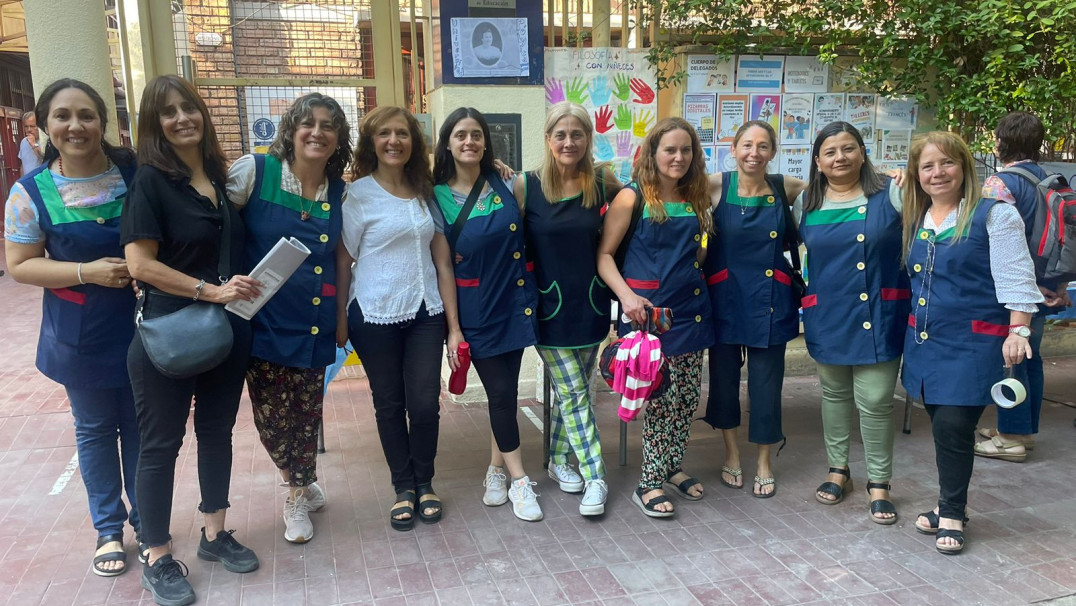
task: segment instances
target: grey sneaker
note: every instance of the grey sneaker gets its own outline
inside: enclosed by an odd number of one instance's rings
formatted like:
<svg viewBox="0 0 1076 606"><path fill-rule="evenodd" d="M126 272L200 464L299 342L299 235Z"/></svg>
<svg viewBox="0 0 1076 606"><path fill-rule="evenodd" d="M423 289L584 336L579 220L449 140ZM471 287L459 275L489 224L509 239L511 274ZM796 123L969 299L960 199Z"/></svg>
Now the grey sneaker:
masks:
<svg viewBox="0 0 1076 606"><path fill-rule="evenodd" d="M327 505L327 499L325 493L322 488L315 483L312 483L306 487L306 498L307 502L306 506L309 511L314 512L319 511Z"/></svg>
<svg viewBox="0 0 1076 606"><path fill-rule="evenodd" d="M531 482L528 476L524 476L518 480L513 481L508 491L508 498L513 502L513 512L517 518L527 521L537 521L543 519L543 513L536 499L537 495L532 488L537 482Z"/></svg>
<svg viewBox="0 0 1076 606"><path fill-rule="evenodd" d="M586 482L584 493L579 508L580 514L586 516L595 516L604 514L604 506L607 500L608 490L606 482L601 479Z"/></svg>
<svg viewBox="0 0 1076 606"><path fill-rule="evenodd" d="M503 505L508 499L507 478L502 468L491 465L488 469L483 485L486 489L483 498L483 503L487 506L496 506Z"/></svg>
<svg viewBox="0 0 1076 606"><path fill-rule="evenodd" d="M561 490L568 493L578 493L583 491L584 487L584 482L581 476L568 464L554 464L551 462L548 468L548 474L550 478L558 482Z"/></svg>
<svg viewBox="0 0 1076 606"><path fill-rule="evenodd" d="M293 499L289 496L284 504L283 517L286 527L284 538L288 541L294 543L306 543L314 537L314 529L309 516L310 507L308 499L303 494Z"/></svg>

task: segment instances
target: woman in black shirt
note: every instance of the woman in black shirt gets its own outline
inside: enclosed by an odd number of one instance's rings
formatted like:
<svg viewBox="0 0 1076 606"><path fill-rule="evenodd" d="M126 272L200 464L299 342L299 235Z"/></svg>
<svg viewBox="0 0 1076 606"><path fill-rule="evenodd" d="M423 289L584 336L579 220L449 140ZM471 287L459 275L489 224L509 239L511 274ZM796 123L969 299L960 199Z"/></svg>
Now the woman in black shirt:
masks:
<svg viewBox="0 0 1076 606"><path fill-rule="evenodd" d="M219 304L257 297L260 284L248 276L233 275L242 262L243 222L226 200L226 163L205 104L192 85L175 76L162 76L148 83L140 105L138 161L139 167L124 206L121 237L131 275L138 280L145 303L141 313L145 319L166 315L199 300ZM171 555L169 531L176 461L183 440L192 397L195 403L195 431L198 442L198 471L205 525L197 554L202 559L221 562L228 571L248 572L258 568L258 557L224 530L231 471L231 439L249 357L251 338L249 322L228 313L235 343L228 357L215 368L187 379L171 379L160 373L150 361L139 338L133 339L127 356L142 447L138 463L137 496L143 505L142 540L148 547L142 583L158 603L189 604L195 600L194 590L185 578L184 568ZM219 267L223 226L230 225L230 267Z"/></svg>

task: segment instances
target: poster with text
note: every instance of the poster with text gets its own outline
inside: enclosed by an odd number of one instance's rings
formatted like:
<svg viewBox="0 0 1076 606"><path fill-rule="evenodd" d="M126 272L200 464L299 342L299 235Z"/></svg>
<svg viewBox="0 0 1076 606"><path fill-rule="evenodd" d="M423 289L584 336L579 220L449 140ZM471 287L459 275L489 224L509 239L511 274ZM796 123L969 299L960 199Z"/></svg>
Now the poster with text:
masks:
<svg viewBox="0 0 1076 606"><path fill-rule="evenodd" d="M778 156L779 166L779 173L807 181L809 176L811 160L811 146L807 145L781 146Z"/></svg>
<svg viewBox="0 0 1076 606"><path fill-rule="evenodd" d="M694 127L699 137L701 145L706 146L715 144L715 125L716 95L712 93L700 93L696 94L685 94L683 104L683 118Z"/></svg>
<svg viewBox="0 0 1076 606"><path fill-rule="evenodd" d="M820 63L818 57L806 57L790 56L785 58L784 79L784 91L788 93L808 93L827 92L829 81L829 66Z"/></svg>
<svg viewBox="0 0 1076 606"><path fill-rule="evenodd" d="M594 159L600 162L612 162L615 173L622 182L630 181L632 159L635 151L657 120L656 77L646 59L646 50L596 47L592 48L555 48L545 50L545 88L547 107L565 100L580 104L590 112L595 127L594 146Z"/></svg>
<svg viewBox="0 0 1076 606"><path fill-rule="evenodd" d="M720 143L731 143L737 130L747 121L748 107L748 95L726 95L718 95L717 126L718 131L717 136Z"/></svg>
<svg viewBox="0 0 1076 606"><path fill-rule="evenodd" d="M785 56L739 56L737 61L736 92L767 92L779 94L781 90Z"/></svg>
<svg viewBox="0 0 1076 606"><path fill-rule="evenodd" d="M846 96L845 121L857 128L865 142L869 145L875 138L875 124L876 94L847 93Z"/></svg>
<svg viewBox="0 0 1076 606"><path fill-rule="evenodd" d="M758 120L769 123L775 131L779 129L781 117L781 95L777 94L752 94L750 108L750 120Z"/></svg>
<svg viewBox="0 0 1076 606"><path fill-rule="evenodd" d="M458 78L512 77L527 77L530 73L530 63L528 45L528 26L526 18L452 18L450 24L453 65L453 75Z"/></svg>
<svg viewBox="0 0 1076 606"><path fill-rule="evenodd" d="M780 127L778 131L781 144L803 144L812 142L812 118L814 106L814 94L785 94L782 99L781 118Z"/></svg>
<svg viewBox="0 0 1076 606"><path fill-rule="evenodd" d="M718 172L717 148L713 146L706 147L703 147L703 151L705 158L706 171L708 175Z"/></svg>
<svg viewBox="0 0 1076 606"><path fill-rule="evenodd" d="M826 93L815 95L814 116L814 126L812 135L812 139L818 134L820 130L830 123L843 120L844 116L844 93Z"/></svg>
<svg viewBox="0 0 1076 606"><path fill-rule="evenodd" d="M880 157L882 163L906 163L909 157L910 143L912 130L881 130Z"/></svg>
<svg viewBox="0 0 1076 606"><path fill-rule="evenodd" d="M876 128L880 130L900 130L904 129L915 130L918 108L913 98L907 97L894 97L890 98L880 97L877 101L877 107Z"/></svg>
<svg viewBox="0 0 1076 606"><path fill-rule="evenodd" d="M688 55L687 84L687 93L724 92L732 92L734 88L734 64L732 59L724 59L714 55Z"/></svg>

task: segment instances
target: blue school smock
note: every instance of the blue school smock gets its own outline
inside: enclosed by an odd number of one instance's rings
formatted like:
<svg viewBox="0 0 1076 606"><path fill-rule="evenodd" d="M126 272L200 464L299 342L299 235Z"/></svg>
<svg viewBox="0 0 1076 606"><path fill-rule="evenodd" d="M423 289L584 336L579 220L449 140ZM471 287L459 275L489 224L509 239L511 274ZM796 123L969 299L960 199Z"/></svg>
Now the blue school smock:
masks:
<svg viewBox="0 0 1076 606"><path fill-rule="evenodd" d="M973 212L965 237L958 239L954 227L935 233L920 227L907 259L913 299L905 335L902 385L911 396L931 405L983 406L989 404L991 386L1004 377L1002 345L1008 335L1010 311L998 302L990 268L989 241L986 225L988 212L997 200L981 200Z"/></svg>
<svg viewBox="0 0 1076 606"><path fill-rule="evenodd" d="M336 356L336 267L335 250L341 234L342 224L341 204L345 183L340 179L330 180L326 202L316 202L288 192L281 187L283 165L276 157L265 154L254 154L256 174L253 190L242 212L247 233L244 266L248 273L281 238L295 237L312 252L280 289L251 319L253 334L252 356L283 366L298 368L322 368L332 363ZM309 213L308 221L301 220L303 210Z"/></svg>
<svg viewBox="0 0 1076 606"><path fill-rule="evenodd" d="M551 202L542 193L540 180L534 173L526 173L525 224L526 253L533 263L538 291L538 347L559 348L581 348L597 346L608 335L610 328L611 292L598 276L596 260L602 222L602 208L605 197L600 181L596 184L599 203L588 209L582 206L582 193L572 198Z"/></svg>
<svg viewBox="0 0 1076 606"><path fill-rule="evenodd" d="M784 205L788 204L781 183L782 175L768 175L773 194L743 199L737 195L738 172L724 172L723 177L721 202L712 212L716 235L710 244L705 266L705 271L713 313L716 342L762 348L787 343L799 334L798 303L792 286L791 269L785 257L783 245L786 227Z"/></svg>
<svg viewBox="0 0 1076 606"><path fill-rule="evenodd" d="M799 232L806 246L809 282L806 296L802 299L804 334L809 354L819 363L833 365L866 365L895 360L902 353L909 309L910 290L908 274L901 268L902 218L889 200L889 179L885 178L884 188L867 197L867 204L854 208L815 210L804 214Z"/></svg>
<svg viewBox="0 0 1076 606"><path fill-rule="evenodd" d="M644 206L642 215L628 244L621 273L627 285L637 294L648 299L655 307L667 307L672 310L673 320L671 328L659 337L663 355L672 356L706 349L714 344L712 313L707 287L697 257L701 239L699 221L690 202L663 202L668 218L664 223L652 222L649 205ZM630 325L620 321L619 332L622 337L631 330ZM628 186L638 196L643 196L634 182Z"/></svg>
<svg viewBox="0 0 1076 606"><path fill-rule="evenodd" d="M135 296L130 288L114 288L91 284L79 284L67 288L44 288L42 321L37 351L36 366L44 375L65 386L86 389L111 389L129 387L127 351L135 332L134 318ZM87 208L65 207L47 165L43 165L19 180L36 206L48 256L59 261L88 263L104 257L124 257L120 240L120 219L125 195L102 205ZM129 187L136 168L132 165L119 167L124 182Z"/></svg>
<svg viewBox="0 0 1076 606"><path fill-rule="evenodd" d="M533 272L528 269L523 231L523 217L516 200L497 175L485 175L492 189L475 203L459 234L451 251L456 285L460 327L470 348L472 358L483 359L537 344L537 319L538 295ZM448 185L434 186L435 208L442 216L446 232L452 229L463 207L458 206Z"/></svg>

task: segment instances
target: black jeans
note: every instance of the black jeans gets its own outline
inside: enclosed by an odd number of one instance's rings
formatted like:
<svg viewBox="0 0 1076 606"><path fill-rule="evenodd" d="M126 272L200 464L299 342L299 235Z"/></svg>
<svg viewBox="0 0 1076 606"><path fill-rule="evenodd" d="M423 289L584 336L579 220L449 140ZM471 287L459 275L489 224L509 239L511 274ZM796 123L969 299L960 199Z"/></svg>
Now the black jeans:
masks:
<svg viewBox="0 0 1076 606"><path fill-rule="evenodd" d="M141 444L137 473L136 491L141 519L141 539L151 547L166 545L170 540L169 526L172 508L176 460L183 442L193 395L194 401L194 427L198 445L197 461L201 500L199 511L212 513L228 507L232 458L232 432L238 410L251 349L251 329L248 321L228 312L235 341L229 357L213 369L189 379L171 379L161 374L150 361L137 334L128 349L128 365ZM171 301L155 306L151 296L144 310L144 318L157 317L183 306Z"/></svg>
<svg viewBox="0 0 1076 606"><path fill-rule="evenodd" d="M961 520L963 519L967 502L967 494L973 470L974 456L975 428L986 406L955 406L926 404L925 408L932 421L932 429L935 445L940 491L938 504L940 517Z"/></svg>
<svg viewBox="0 0 1076 606"><path fill-rule="evenodd" d="M503 453L513 452L520 447L520 437L517 416L518 392L518 381L523 351L520 349L481 359L472 359L476 370L481 380L487 396L491 428L499 450Z"/></svg>
<svg viewBox="0 0 1076 606"><path fill-rule="evenodd" d="M440 369L446 330L444 314L429 316L423 304L415 319L390 325L366 323L357 302L352 301L348 311L348 326L349 338L366 371L370 385L379 435L396 492L430 484L433 478L439 428Z"/></svg>
<svg viewBox="0 0 1076 606"><path fill-rule="evenodd" d="M744 351L748 368L748 394L750 405L749 442L757 444L774 444L783 440L781 407L786 345L782 344L764 348L744 347L740 345L716 344L709 349L709 389L705 421L716 429L734 429L741 425L741 410L739 394Z"/></svg>

